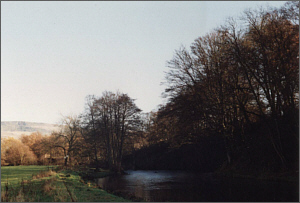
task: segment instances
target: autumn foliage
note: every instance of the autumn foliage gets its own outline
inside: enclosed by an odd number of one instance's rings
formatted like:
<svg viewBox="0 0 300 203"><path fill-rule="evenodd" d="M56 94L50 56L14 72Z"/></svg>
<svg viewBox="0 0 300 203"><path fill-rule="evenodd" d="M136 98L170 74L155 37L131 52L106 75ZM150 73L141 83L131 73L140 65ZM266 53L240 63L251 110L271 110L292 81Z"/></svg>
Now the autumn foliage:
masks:
<svg viewBox="0 0 300 203"><path fill-rule="evenodd" d="M117 171L122 171L122 160L125 153L129 154L139 148L166 142L170 148L179 148L191 145L200 146L204 140L213 140L212 142L220 142L207 136L216 136L221 137L224 146L217 144L213 145L224 147L224 163L230 166L244 165L244 169L253 166L262 170L282 170L298 168L299 128L298 112L299 108L299 2L287 2L284 6L278 9L272 8L252 10L248 10L238 19L228 19L227 23L217 28L213 31L194 40L189 48L182 47L175 51L173 58L167 62L169 69L165 75L165 82L166 88L163 94L167 100L156 112L144 113L136 106L135 101L126 94L119 92L103 92L101 96L90 95L86 97L85 111L78 116L72 116L64 117L61 123L61 130L48 136L43 136L37 132L27 136L22 136L20 140L10 138L1 140L1 165L14 165L38 163L58 163L66 165L83 164L93 165L98 170L100 166ZM211 158L204 153L202 157Z"/></svg>
<svg viewBox="0 0 300 203"><path fill-rule="evenodd" d="M23 165L34 164L38 161L36 156L30 148L25 144L20 141L20 140L12 138L6 138L2 139L1 140L1 165Z"/></svg>

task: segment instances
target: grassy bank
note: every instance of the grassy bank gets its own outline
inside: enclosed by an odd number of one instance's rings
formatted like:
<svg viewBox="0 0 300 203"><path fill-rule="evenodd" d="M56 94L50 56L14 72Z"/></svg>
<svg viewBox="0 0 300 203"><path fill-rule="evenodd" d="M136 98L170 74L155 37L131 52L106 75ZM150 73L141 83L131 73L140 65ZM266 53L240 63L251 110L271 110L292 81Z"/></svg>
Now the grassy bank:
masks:
<svg viewBox="0 0 300 203"><path fill-rule="evenodd" d="M1 201L32 202L98 202L119 202L128 201L126 199L110 194L103 190L98 188L92 181L85 180L84 182L78 172L69 170L53 171L44 166L18 166L16 167L2 167L1 172ZM106 175L104 172L102 176Z"/></svg>
<svg viewBox="0 0 300 203"><path fill-rule="evenodd" d="M2 166L1 169L1 186L3 189L5 182L8 182L10 186L11 185L19 184L22 180L26 180L30 179L34 176L44 171L46 171L52 168L54 168L57 166Z"/></svg>

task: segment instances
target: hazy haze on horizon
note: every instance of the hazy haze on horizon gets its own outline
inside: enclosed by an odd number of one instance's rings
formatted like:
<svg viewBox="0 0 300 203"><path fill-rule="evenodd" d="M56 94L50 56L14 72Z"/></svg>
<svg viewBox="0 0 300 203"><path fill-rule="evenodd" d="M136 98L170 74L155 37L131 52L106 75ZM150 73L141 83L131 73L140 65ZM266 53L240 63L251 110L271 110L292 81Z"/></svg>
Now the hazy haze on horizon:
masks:
<svg viewBox="0 0 300 203"><path fill-rule="evenodd" d="M166 66L166 61L171 60L175 50L182 45L188 48L196 38L204 35L225 22L226 17L237 17L247 8L255 8L259 5L280 7L285 1L267 1L240 2L218 1L214 2L202 1L133 2L67 1L37 2L7 1L1 3L1 121L21 121L51 123L58 123L63 115L80 114L84 109L85 97L90 94L101 96L103 91L120 91L135 99L137 106L146 112L156 109L158 105L163 103L161 95L165 87L159 84L164 81L164 72L168 70Z"/></svg>

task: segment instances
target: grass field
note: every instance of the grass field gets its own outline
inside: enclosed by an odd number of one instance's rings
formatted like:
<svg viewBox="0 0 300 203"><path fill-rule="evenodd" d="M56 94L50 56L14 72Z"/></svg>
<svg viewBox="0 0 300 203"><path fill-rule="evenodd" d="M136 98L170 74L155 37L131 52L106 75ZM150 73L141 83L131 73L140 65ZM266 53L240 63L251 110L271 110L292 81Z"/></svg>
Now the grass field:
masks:
<svg viewBox="0 0 300 203"><path fill-rule="evenodd" d="M78 172L67 170L63 170L56 172L48 170L48 166L10 166L10 167L1 167L1 201L28 202L71 202L75 201L82 202L122 202L127 200L108 193L104 190L100 189L92 182L84 182Z"/></svg>
<svg viewBox="0 0 300 203"><path fill-rule="evenodd" d="M19 184L22 180L22 179L25 180L32 178L32 175L35 175L41 172L41 171L45 171L49 169L49 168L53 168L55 166L1 166L1 187L4 187L5 182L7 182L8 180L9 185Z"/></svg>

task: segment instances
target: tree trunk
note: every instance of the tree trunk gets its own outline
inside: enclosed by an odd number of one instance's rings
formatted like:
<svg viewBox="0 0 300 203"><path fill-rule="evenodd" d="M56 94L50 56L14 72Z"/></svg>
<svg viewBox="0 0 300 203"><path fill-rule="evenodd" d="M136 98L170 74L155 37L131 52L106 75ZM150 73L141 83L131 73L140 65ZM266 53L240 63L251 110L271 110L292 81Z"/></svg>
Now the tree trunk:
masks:
<svg viewBox="0 0 300 203"><path fill-rule="evenodd" d="M284 156L282 150L279 150L283 148L280 148L280 146L281 143L277 143L276 142L273 135L271 126L270 125L266 120L268 130L269 132L269 137L272 144L273 148L275 151L280 160L281 164L281 167L284 171L287 168L286 163L285 157ZM275 134L279 133L280 132L276 132ZM280 142L280 140L278 141Z"/></svg>
<svg viewBox="0 0 300 203"><path fill-rule="evenodd" d="M94 147L94 151L95 159L96 171L99 171L98 160L97 153L97 149L95 145Z"/></svg>
<svg viewBox="0 0 300 203"><path fill-rule="evenodd" d="M64 166L67 166L68 159L65 155L65 157L64 160L65 158Z"/></svg>

